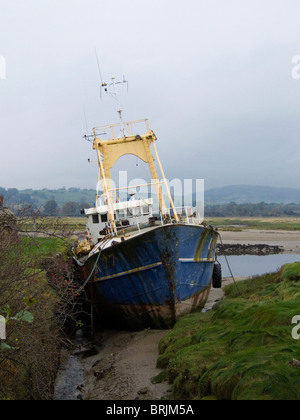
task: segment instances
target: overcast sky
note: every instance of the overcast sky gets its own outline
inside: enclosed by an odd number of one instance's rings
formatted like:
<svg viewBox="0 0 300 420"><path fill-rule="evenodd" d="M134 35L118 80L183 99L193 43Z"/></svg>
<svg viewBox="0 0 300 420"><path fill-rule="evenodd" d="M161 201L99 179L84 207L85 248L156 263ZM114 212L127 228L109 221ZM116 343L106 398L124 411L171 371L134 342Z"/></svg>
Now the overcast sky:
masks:
<svg viewBox="0 0 300 420"><path fill-rule="evenodd" d="M300 54L300 0L27 0L0 0L0 135L1 142L0 163L0 186L32 189L70 187L94 188L97 180L97 168L86 160L97 158L90 144L81 137L93 127L117 121L114 101L106 95L100 99L100 81L95 50L98 54L102 78L107 82L112 75L121 80L124 74L129 83L128 91L122 88L121 97L125 120L149 118L151 127L158 137L157 145L167 178L204 178L206 188L237 184L263 185L300 188L300 80L292 76L292 58Z"/></svg>

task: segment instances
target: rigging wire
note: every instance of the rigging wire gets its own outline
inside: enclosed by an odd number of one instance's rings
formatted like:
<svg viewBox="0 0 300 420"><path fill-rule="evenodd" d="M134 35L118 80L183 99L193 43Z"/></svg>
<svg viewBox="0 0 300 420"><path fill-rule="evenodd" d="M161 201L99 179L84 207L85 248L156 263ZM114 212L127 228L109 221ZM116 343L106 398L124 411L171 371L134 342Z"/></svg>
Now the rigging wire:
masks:
<svg viewBox="0 0 300 420"><path fill-rule="evenodd" d="M97 50L95 46L94 48L96 57L98 69L99 74L101 82L101 85L103 85L103 80L101 70L99 61L98 56Z"/></svg>
<svg viewBox="0 0 300 420"><path fill-rule="evenodd" d="M226 255L224 255L225 259L226 262L230 273L237 290L240 296L241 295L242 295L236 281L234 276L233 274L230 266ZM219 232L218 234L220 239L221 245L222 247L223 245L222 238Z"/></svg>
<svg viewBox="0 0 300 420"><path fill-rule="evenodd" d="M88 133L88 125L86 111L84 104L83 106L83 110L85 123L86 129L86 133Z"/></svg>

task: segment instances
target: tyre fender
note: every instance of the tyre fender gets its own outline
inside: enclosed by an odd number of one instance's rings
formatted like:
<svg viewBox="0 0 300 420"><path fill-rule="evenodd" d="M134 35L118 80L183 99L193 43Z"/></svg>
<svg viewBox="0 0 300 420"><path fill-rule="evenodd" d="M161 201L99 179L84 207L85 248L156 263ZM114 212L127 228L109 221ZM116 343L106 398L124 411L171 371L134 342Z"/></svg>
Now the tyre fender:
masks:
<svg viewBox="0 0 300 420"><path fill-rule="evenodd" d="M222 286L222 268L220 263L219 262L215 262L214 264L212 278L212 284L213 288L221 288Z"/></svg>

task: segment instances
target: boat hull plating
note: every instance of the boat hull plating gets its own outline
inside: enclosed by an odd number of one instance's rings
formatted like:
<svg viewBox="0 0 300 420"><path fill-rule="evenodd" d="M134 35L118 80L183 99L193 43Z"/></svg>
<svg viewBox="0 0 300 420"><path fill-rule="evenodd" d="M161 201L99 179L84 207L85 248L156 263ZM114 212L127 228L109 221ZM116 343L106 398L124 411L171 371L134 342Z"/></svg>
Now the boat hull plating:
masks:
<svg viewBox="0 0 300 420"><path fill-rule="evenodd" d="M103 250L100 256L94 276L86 286L86 291L89 299L92 303L102 326L137 330L149 327L154 328L171 328L179 317L190 312L201 310L205 304L210 290L214 263L217 234L214 230L195 225L172 224L154 228ZM97 260L98 253L87 260L84 266L79 267L80 273L83 280L87 279Z"/></svg>

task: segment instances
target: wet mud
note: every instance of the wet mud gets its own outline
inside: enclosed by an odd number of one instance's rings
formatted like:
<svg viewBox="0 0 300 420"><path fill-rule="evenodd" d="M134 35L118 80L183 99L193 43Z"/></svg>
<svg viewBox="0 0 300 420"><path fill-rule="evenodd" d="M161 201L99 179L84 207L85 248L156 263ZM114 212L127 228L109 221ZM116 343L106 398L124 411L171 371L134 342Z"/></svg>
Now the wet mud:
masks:
<svg viewBox="0 0 300 420"><path fill-rule="evenodd" d="M158 400L171 398L171 387L167 381L156 384L152 383L151 379L158 375L162 370L156 368L156 363L158 356L158 344L161 339L169 330L152 330L148 329L138 332L105 330L97 332L93 344L84 338L80 342L76 341L76 345L67 359L62 365L56 378L54 400Z"/></svg>

